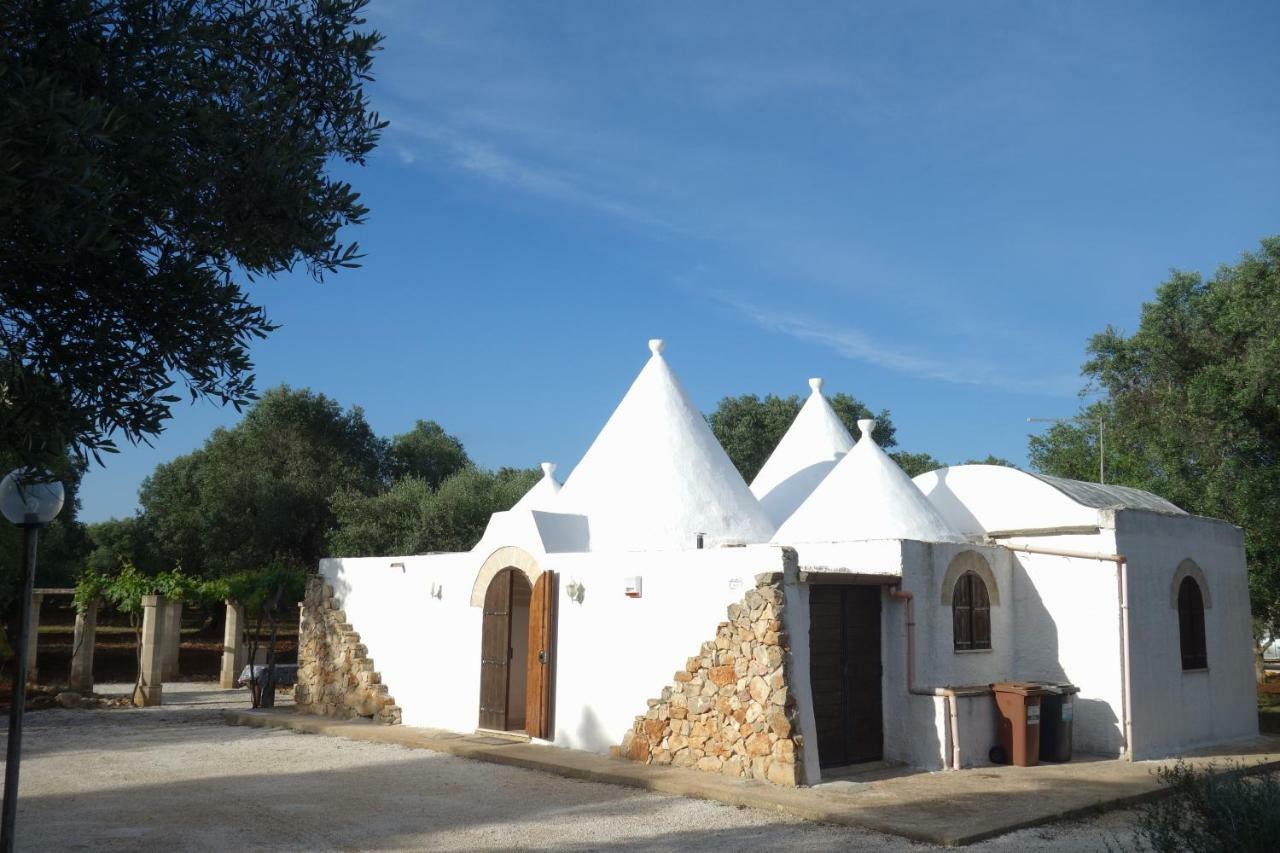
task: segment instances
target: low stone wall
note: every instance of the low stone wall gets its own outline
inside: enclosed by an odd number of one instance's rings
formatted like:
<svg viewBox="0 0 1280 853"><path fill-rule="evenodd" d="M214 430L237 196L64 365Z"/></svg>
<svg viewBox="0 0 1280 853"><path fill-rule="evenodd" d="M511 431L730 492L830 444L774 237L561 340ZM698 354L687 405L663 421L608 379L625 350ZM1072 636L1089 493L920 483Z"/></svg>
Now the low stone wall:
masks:
<svg viewBox="0 0 1280 853"><path fill-rule="evenodd" d="M402 711L395 703L368 655L366 647L360 643L360 636L347 621L331 586L321 576L310 576L308 580L304 600L301 604L298 659L298 679L295 689L295 701L300 712L347 719L364 717L388 724L400 724Z"/></svg>
<svg viewBox="0 0 1280 853"><path fill-rule="evenodd" d="M648 700L649 710L638 718L618 749L620 756L649 764L681 766L743 778L753 778L788 786L803 784L802 744L792 686L790 650L782 619L785 604L781 574L758 575L756 588L747 592L741 602L728 606L728 621L719 624L714 640L703 643L698 655L688 659L685 668L675 673L673 684L663 688L659 698Z"/></svg>

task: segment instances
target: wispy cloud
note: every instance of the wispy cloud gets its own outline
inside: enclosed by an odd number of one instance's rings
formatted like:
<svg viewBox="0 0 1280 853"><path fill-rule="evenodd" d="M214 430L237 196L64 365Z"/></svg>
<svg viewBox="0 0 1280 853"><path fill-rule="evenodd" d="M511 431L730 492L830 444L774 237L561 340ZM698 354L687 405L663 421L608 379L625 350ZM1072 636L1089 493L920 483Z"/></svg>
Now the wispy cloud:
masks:
<svg viewBox="0 0 1280 853"><path fill-rule="evenodd" d="M1012 375L1001 366L973 359L943 359L887 344L859 329L832 325L808 316L767 308L717 294L716 300L765 330L823 346L844 357L911 376L957 384L991 387L1003 390L1059 396L1075 396L1080 380L1075 375L1029 379Z"/></svg>

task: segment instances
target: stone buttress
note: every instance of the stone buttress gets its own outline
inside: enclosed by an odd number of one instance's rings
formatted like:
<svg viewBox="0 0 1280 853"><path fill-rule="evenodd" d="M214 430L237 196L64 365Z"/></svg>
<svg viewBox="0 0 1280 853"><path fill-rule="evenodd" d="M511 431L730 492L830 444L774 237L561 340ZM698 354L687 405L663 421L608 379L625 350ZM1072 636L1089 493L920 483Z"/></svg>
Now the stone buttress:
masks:
<svg viewBox="0 0 1280 853"><path fill-rule="evenodd" d="M308 576L306 591L301 607L298 657L299 665L295 696L299 712L349 719L362 716L386 724L400 724L401 710L389 693L358 635L349 624L332 587L319 575Z"/></svg>
<svg viewBox="0 0 1280 853"><path fill-rule="evenodd" d="M789 642L783 627L784 598L781 572L756 576L757 586L727 608L728 621L719 624L714 640L704 642L698 655L689 659L658 698L648 700L648 711L639 717L614 754L648 764L689 767L739 778L753 778L787 786L803 784L802 747L796 701L790 678L792 667Z"/></svg>

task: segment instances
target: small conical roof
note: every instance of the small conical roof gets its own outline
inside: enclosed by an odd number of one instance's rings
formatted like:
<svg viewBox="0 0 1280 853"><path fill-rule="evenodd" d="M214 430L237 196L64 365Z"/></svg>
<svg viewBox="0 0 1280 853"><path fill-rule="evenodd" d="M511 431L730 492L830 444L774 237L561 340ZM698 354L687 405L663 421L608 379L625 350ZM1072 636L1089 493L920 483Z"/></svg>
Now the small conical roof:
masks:
<svg viewBox="0 0 1280 853"><path fill-rule="evenodd" d="M773 539L775 543L786 544L883 539L911 539L925 541L965 541L963 535L951 528L911 479L875 442L871 435L875 420L865 419L858 422L862 437L779 529Z"/></svg>
<svg viewBox="0 0 1280 853"><path fill-rule="evenodd" d="M791 515L854 445L853 439L822 392L822 378L809 379L811 393L777 446L749 487L773 524L780 525Z"/></svg>
<svg viewBox="0 0 1280 853"><path fill-rule="evenodd" d="M562 486L553 476L556 465L550 462L542 462L541 466L543 473L543 477L523 495L511 509L516 510L554 510L555 500Z"/></svg>
<svg viewBox="0 0 1280 853"><path fill-rule="evenodd" d="M697 533L703 533L707 544L765 542L775 529L662 356L663 341L649 341L652 356L566 482L557 500L557 511L587 515L591 550L645 550L695 547Z"/></svg>

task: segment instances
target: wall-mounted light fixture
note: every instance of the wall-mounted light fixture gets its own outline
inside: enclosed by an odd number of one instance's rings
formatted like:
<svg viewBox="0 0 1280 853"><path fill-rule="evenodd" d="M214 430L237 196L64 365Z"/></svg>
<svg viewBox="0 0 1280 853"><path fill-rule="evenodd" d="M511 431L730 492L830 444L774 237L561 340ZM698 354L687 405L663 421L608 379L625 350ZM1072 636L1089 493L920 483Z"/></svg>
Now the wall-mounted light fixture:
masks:
<svg viewBox="0 0 1280 853"><path fill-rule="evenodd" d="M565 591L569 599L579 604L583 602L585 595L585 590L584 586L580 581L573 579L565 586Z"/></svg>
<svg viewBox="0 0 1280 853"><path fill-rule="evenodd" d="M402 562L394 562L390 564L390 568L394 569L398 568L403 574L406 570L405 564Z"/></svg>
<svg viewBox="0 0 1280 853"><path fill-rule="evenodd" d="M443 589L442 585L432 582L430 592L430 597L438 600L442 600Z"/></svg>

